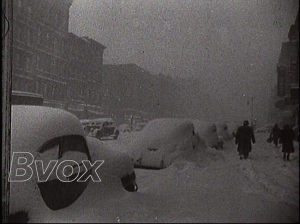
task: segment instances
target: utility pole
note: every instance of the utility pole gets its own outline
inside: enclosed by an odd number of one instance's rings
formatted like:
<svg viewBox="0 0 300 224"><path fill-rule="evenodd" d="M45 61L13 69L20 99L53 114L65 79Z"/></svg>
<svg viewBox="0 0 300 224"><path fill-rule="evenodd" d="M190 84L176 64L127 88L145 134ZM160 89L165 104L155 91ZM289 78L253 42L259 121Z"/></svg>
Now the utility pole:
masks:
<svg viewBox="0 0 300 224"><path fill-rule="evenodd" d="M253 113L253 97L251 97L251 126L253 127L254 126Z"/></svg>
<svg viewBox="0 0 300 224"><path fill-rule="evenodd" d="M8 176L10 168L10 153L11 139L10 135L11 119L11 90L12 68L12 60L13 38L12 34L13 24L13 0L3 0L2 3L2 101L2 153L2 223L8 223L9 210L10 188L10 184L8 180Z"/></svg>

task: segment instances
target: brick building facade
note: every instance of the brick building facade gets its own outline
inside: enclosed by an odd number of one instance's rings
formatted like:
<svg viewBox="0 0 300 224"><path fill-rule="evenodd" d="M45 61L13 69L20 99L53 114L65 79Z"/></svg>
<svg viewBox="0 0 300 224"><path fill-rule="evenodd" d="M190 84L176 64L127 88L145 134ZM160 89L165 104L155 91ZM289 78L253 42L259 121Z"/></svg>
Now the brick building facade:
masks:
<svg viewBox="0 0 300 224"><path fill-rule="evenodd" d="M99 43L91 39L84 37L79 37L74 34L68 32L69 14L69 9L73 0L45 0L41 1L37 0L13 0L13 56L12 89L16 90L42 94L44 98L44 105L66 109L80 117L86 117L101 113L102 77L101 73L103 62L103 55L105 47Z"/></svg>
<svg viewBox="0 0 300 224"><path fill-rule="evenodd" d="M39 93L43 95L46 103L58 107L63 107L67 100L66 96L67 86L65 76L68 76L68 65L69 61L67 47L68 24L69 16L69 11L72 1L47 0L43 1L33 0L26 1L18 0L14 0L13 11L13 63L12 90L26 91L35 93ZM52 13L54 11L57 13Z"/></svg>

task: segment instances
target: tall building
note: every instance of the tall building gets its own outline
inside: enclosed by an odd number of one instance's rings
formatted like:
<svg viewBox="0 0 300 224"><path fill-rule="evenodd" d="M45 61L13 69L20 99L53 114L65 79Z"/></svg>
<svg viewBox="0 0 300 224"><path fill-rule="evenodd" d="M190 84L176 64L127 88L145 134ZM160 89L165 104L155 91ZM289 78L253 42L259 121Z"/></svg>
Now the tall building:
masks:
<svg viewBox="0 0 300 224"><path fill-rule="evenodd" d="M67 84L65 78L68 74L68 66L69 60L67 36L68 34L69 9L73 0L45 0L41 1L37 0L29 0L25 1L19 0L14 0L13 27L13 54L12 89L15 90L25 91L43 94L46 104L58 107L64 107L66 100L66 89Z"/></svg>
<svg viewBox="0 0 300 224"><path fill-rule="evenodd" d="M101 112L102 86L102 75L103 55L105 47L99 43L87 37L79 37L72 33L68 33L69 15L69 9L73 0L13 0L14 7L13 30L13 56L12 89L15 90L43 94L45 105L65 109L73 113L81 118L87 118L91 116L99 116Z"/></svg>
<svg viewBox="0 0 300 224"><path fill-rule="evenodd" d="M182 105L179 100L180 96L180 91L175 80L172 78L161 74L156 76L135 64L103 64L103 107L107 113L114 117L117 121L121 122L132 115L136 117L141 117L147 119L151 119L157 117L169 116L174 117L178 116L178 110Z"/></svg>
<svg viewBox="0 0 300 224"><path fill-rule="evenodd" d="M82 118L89 118L96 117L102 115L101 100L102 102L102 74L103 56L105 47L99 43L87 37L79 37L72 33L69 33L68 37L69 45L70 61L68 81L68 96L67 109L71 111L79 117Z"/></svg>

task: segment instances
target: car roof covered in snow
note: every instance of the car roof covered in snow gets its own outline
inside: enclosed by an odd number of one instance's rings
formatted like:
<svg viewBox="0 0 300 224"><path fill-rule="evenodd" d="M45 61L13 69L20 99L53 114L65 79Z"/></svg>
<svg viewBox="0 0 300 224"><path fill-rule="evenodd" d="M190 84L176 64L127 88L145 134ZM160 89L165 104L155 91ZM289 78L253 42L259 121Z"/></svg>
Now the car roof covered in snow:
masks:
<svg viewBox="0 0 300 224"><path fill-rule="evenodd" d="M12 149L16 149L19 151L33 152L38 150L39 147L44 143L49 140L60 136L71 135L76 135L85 136L84 131L81 124L76 116L71 113L61 109L54 108L42 106L16 105L12 105L11 116L11 127Z"/></svg>

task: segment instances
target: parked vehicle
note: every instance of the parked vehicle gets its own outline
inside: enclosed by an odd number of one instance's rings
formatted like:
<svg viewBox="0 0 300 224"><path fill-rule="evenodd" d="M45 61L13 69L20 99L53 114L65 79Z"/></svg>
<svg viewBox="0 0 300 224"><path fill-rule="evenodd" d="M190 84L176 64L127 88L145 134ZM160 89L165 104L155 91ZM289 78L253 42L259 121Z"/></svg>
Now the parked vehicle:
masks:
<svg viewBox="0 0 300 224"><path fill-rule="evenodd" d="M131 132L131 129L129 124L123 123L119 125L118 128L119 132L123 133L130 132Z"/></svg>
<svg viewBox="0 0 300 224"><path fill-rule="evenodd" d="M216 124L215 124L211 122L198 119L187 119L192 122L195 128L195 132L199 135L200 139L204 141L205 142L205 146L208 147L216 148L217 149L219 145L218 143L219 143L218 137Z"/></svg>
<svg viewBox="0 0 300 224"><path fill-rule="evenodd" d="M230 140L231 139L235 138L236 134L236 132L238 128L240 125L236 122L227 122L228 132Z"/></svg>
<svg viewBox="0 0 300 224"><path fill-rule="evenodd" d="M92 137L87 136L87 141L93 161L98 160L103 160L105 161L101 167L101 179L102 183L107 181L108 183L112 182L111 177L116 177L118 181L121 180L122 185L125 190L132 192L137 191L138 187L136 183L136 178L134 168L131 157L125 153L117 150L108 146L103 144L99 139Z"/></svg>
<svg viewBox="0 0 300 224"><path fill-rule="evenodd" d="M40 166L30 172L25 173L23 177L29 180L25 181L15 182L10 181L10 212L12 213L45 207L52 210L57 210L70 206L82 193L90 181L78 182L76 180L83 175L86 177L91 174L91 170L86 171L82 166L82 160L91 160L84 133L81 125L77 117L63 110L41 106L13 105L11 117L11 141L12 161L17 161L18 157L13 157L21 154L22 158L34 164L33 160L40 160L45 164L49 164L51 160L57 160L58 164L65 160L74 160L80 165L74 169L72 175L67 177L62 177L63 181L59 180L55 171L45 178L46 174ZM18 163L12 162L10 178L16 178ZM42 176L38 177L38 173L45 174ZM38 181L44 178L47 181ZM74 180L71 182L67 181Z"/></svg>
<svg viewBox="0 0 300 224"><path fill-rule="evenodd" d="M119 131L115 122L112 118L99 118L95 119L86 119L80 120L81 124L82 124L87 135L88 136L95 137L99 139L101 139L104 137L112 137L115 139L117 139L119 134Z"/></svg>
<svg viewBox="0 0 300 224"><path fill-rule="evenodd" d="M228 126L226 122L217 122L216 125L217 129L217 133L218 135L223 137L223 140L229 140L230 138L230 136L228 132Z"/></svg>
<svg viewBox="0 0 300 224"><path fill-rule="evenodd" d="M224 143L224 141L223 136L219 135L218 136L218 145L217 149L223 149Z"/></svg>
<svg viewBox="0 0 300 224"><path fill-rule="evenodd" d="M134 126L134 131L140 131L146 126L148 122L138 122L140 123L136 123Z"/></svg>
<svg viewBox="0 0 300 224"><path fill-rule="evenodd" d="M153 168L160 169L165 168L171 165L172 161L181 155L184 151L193 150L193 140L192 138L194 130L194 125L190 122L182 119L168 118L160 118L151 120L140 132L136 132L137 134L132 142L129 146L135 167Z"/></svg>
<svg viewBox="0 0 300 224"><path fill-rule="evenodd" d="M96 173L95 167L84 166L83 161L88 161L92 164L97 160L104 160L104 164L99 169L103 169L99 188L103 187L105 183L120 185L124 190L132 192L137 190L133 165L130 157L106 148L101 143L98 139L91 137L87 137L78 118L74 115L66 111L60 109L41 106L13 105L11 119L11 144L12 160L11 164L10 180L19 180L18 182L14 181L10 181L10 218L14 218L20 220L19 216L31 215L44 212L49 213L53 211L64 209L75 203L91 182L91 174L94 178ZM55 166L51 170L51 161L57 161L57 164L65 163L69 166L61 171L65 174L58 175L59 171L59 165ZM16 175L18 168L26 171L24 175ZM37 166L33 160L37 160L44 164L43 166ZM102 192L102 197L107 194L110 188L106 188ZM19 161L26 164L19 168ZM32 170L26 168L28 164L32 166ZM77 181L80 179L86 181ZM101 194L98 199L101 200Z"/></svg>

